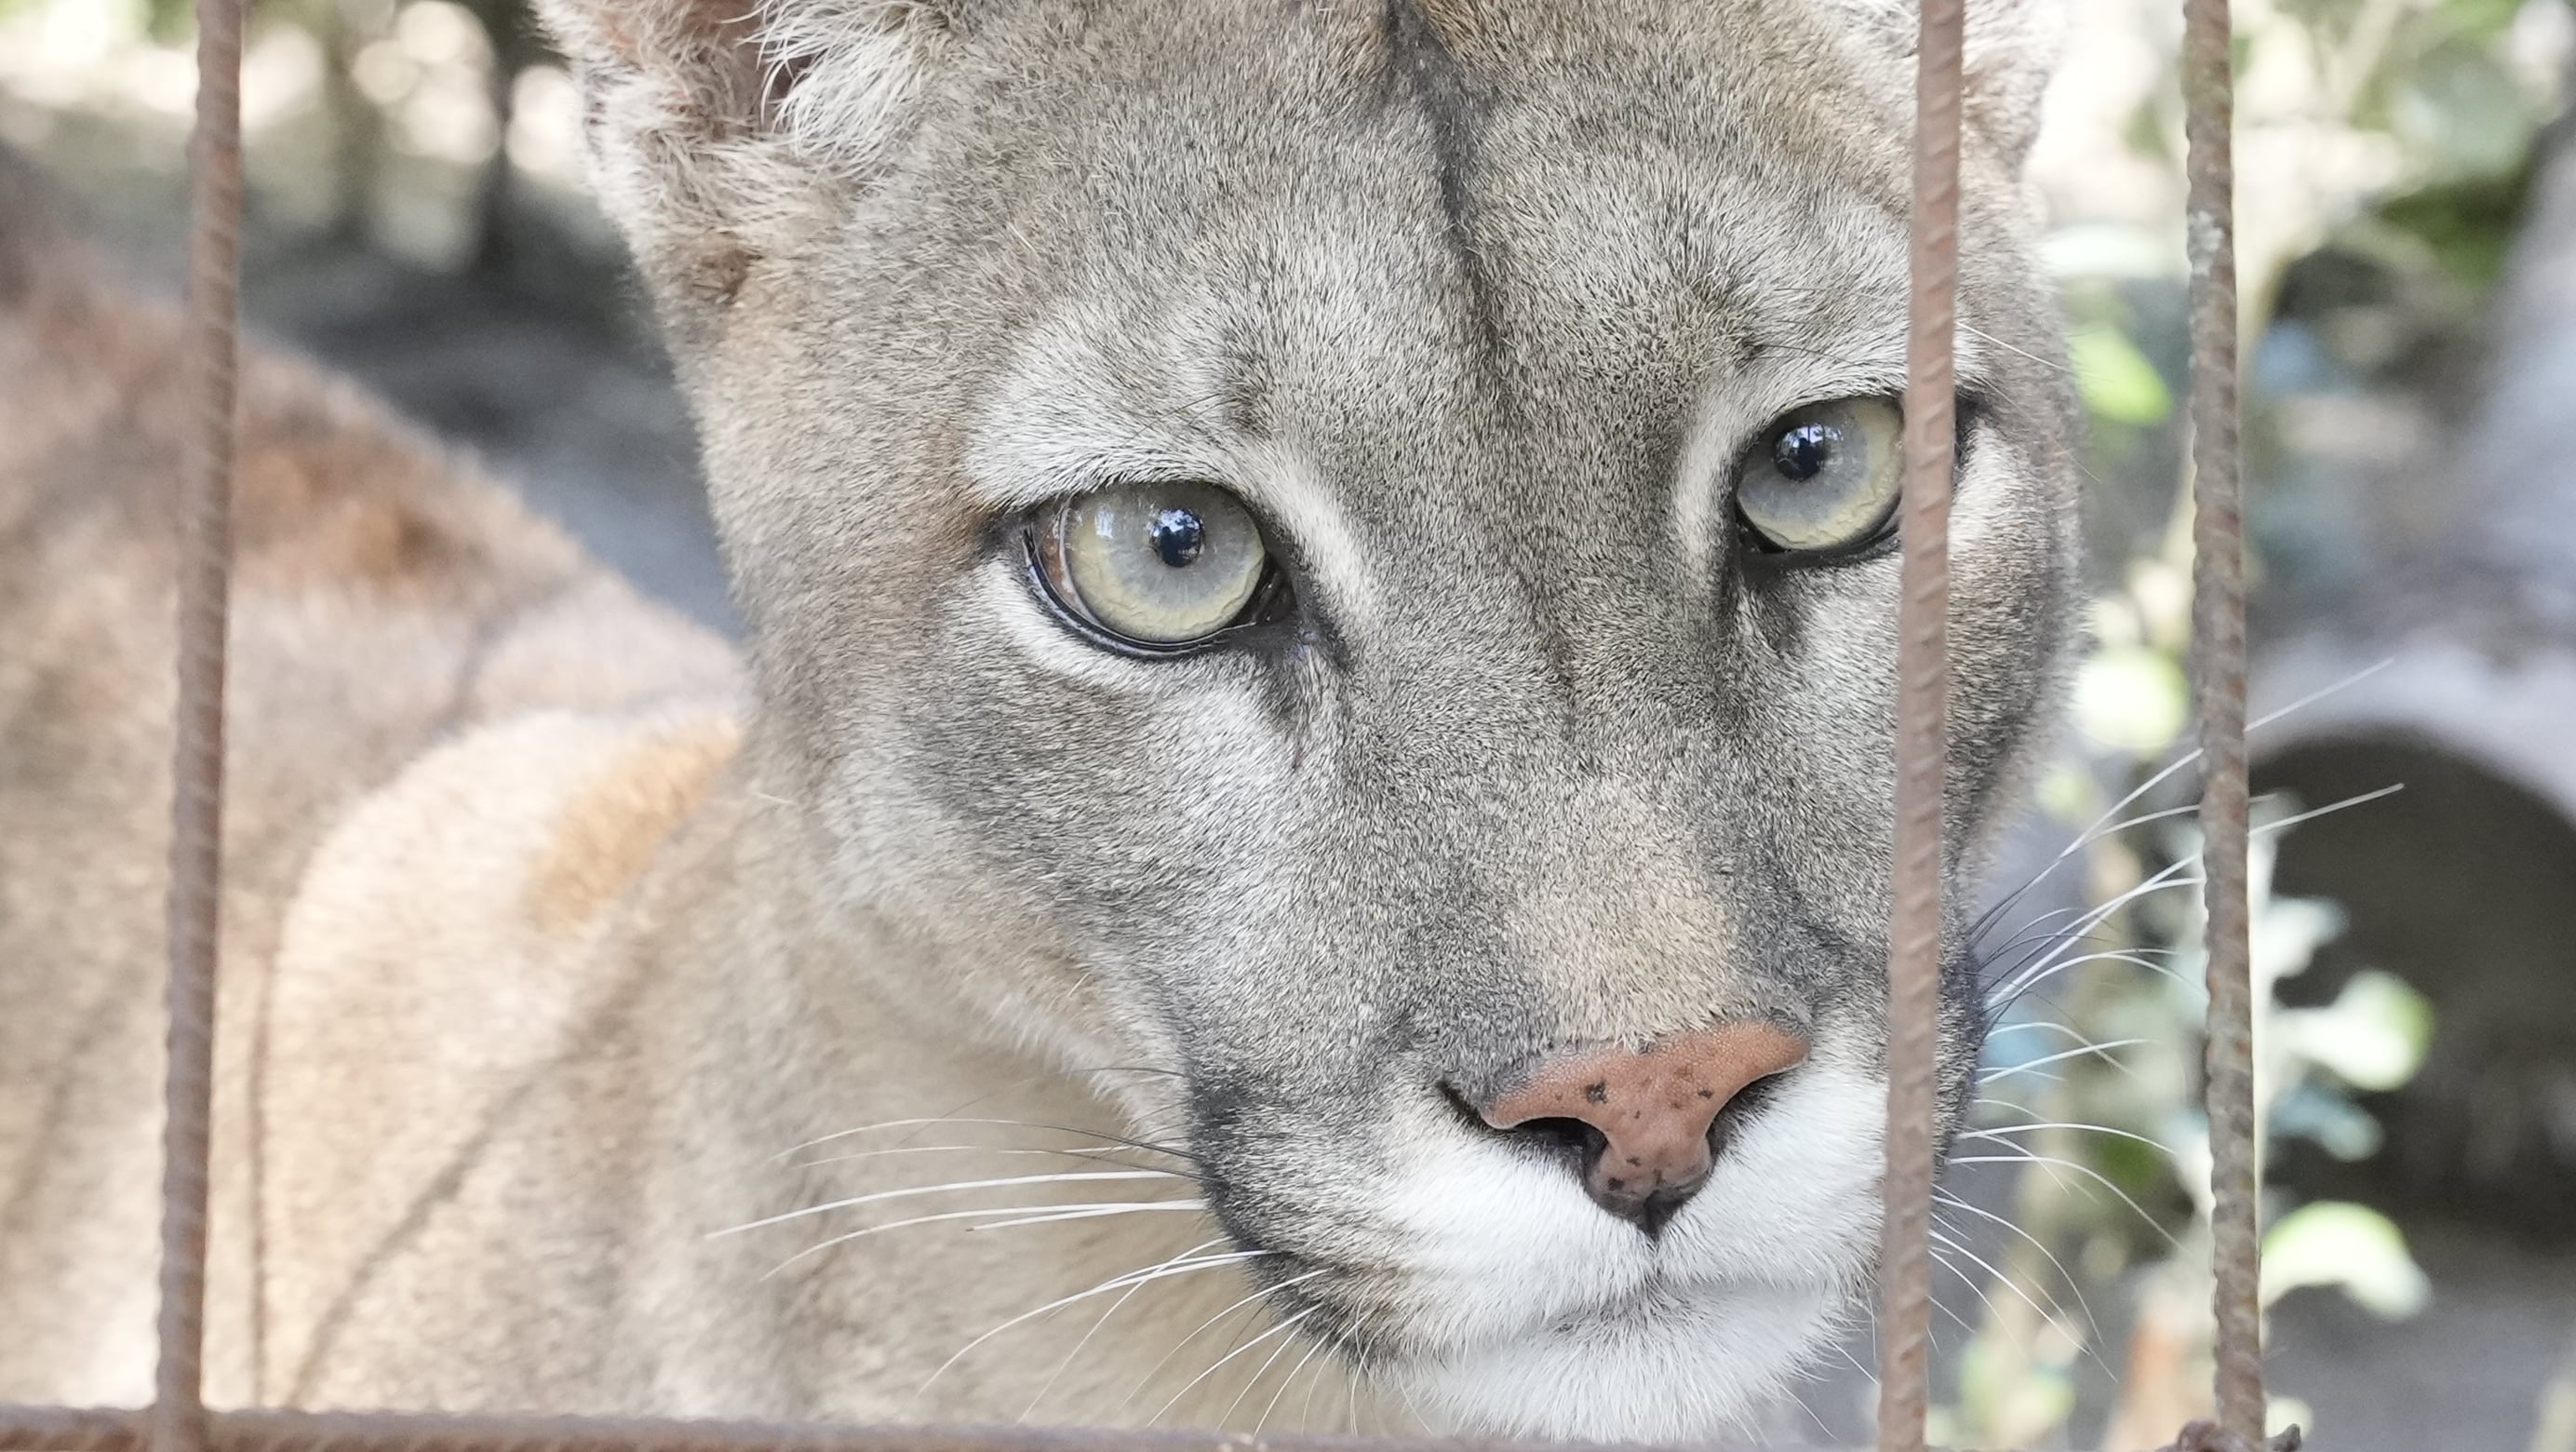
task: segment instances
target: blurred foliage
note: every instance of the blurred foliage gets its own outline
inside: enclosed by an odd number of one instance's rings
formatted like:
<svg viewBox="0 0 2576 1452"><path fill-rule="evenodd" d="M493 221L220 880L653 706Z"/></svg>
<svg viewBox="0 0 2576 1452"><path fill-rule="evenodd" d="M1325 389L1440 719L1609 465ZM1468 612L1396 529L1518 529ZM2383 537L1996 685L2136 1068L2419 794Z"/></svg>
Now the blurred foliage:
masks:
<svg viewBox="0 0 2576 1452"><path fill-rule="evenodd" d="M2072 706L2092 760L2065 765L2043 788L2044 805L2084 837L2071 859L2093 904L2062 947L2019 966L1989 1054L1988 1081L1960 1160L2025 1158L2000 1265L1962 1264L1965 1206L1947 1211L1952 1267L1975 1284L1985 1306L1934 1439L1960 1445L2069 1446L2087 1366L2121 1389L2096 1446L2153 1446L2206 1404L2208 1378L2208 1131L2199 1106L2202 1015L2197 845L2162 773L2188 746L2189 567L2187 482L2176 403L2186 365L2179 260L2170 235L2145 222L2078 219L2051 246L2071 327L2070 366L2090 423L2089 463L2114 540ZM2240 264L2249 340L2248 452L2257 522L2275 471L2319 468L2268 430L2282 397L2417 385L2473 343L2520 217L2538 130L2560 105L2568 17L2556 0L2260 0L2240 7ZM2258 1095L2265 1138L2302 1137L2347 1160L2377 1153L2380 1128L2352 1097L2404 1083L2422 1061L2433 1025L2423 996L2387 973L2361 972L2324 1008L2283 1008L2272 993L2342 927L2333 904L2270 897L2271 845L2305 804L2266 803L2255 856ZM2266 1195L2265 1305L2299 1288L2332 1290L2385 1317L2412 1315L2431 1292L2392 1221L2359 1203L2297 1203L2277 1186ZM2179 169L2179 104L2171 71L2117 133L2135 156ZM2106 1346L2095 1305L2133 1308L2124 1345ZM2276 1387L2276 1421L2314 1417Z"/></svg>

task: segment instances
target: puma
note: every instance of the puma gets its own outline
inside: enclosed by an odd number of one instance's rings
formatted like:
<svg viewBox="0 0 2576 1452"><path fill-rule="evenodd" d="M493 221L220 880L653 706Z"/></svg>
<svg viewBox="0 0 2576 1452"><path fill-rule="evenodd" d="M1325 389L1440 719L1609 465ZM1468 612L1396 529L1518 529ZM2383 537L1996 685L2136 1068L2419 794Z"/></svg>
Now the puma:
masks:
<svg viewBox="0 0 2576 1452"><path fill-rule="evenodd" d="M693 406L746 640L736 652L634 594L477 472L304 365L256 353L244 381L210 1388L227 1403L855 1419L1386 1426L1671 1439L1725 1430L1802 1372L1856 1307L1876 1254L1913 17L1887 0L546 0L547 20L582 76L599 191L638 256ZM0 1327L0 1397L132 1405L149 1390L178 332L51 228L23 185L0 199ZM1961 886L2047 731L2075 598L2070 408L2020 174L2049 52L2044 0L1991 0L1970 31L1951 749L1951 880ZM1965 931L1954 934L1941 1054L1954 1123L1981 1037Z"/></svg>

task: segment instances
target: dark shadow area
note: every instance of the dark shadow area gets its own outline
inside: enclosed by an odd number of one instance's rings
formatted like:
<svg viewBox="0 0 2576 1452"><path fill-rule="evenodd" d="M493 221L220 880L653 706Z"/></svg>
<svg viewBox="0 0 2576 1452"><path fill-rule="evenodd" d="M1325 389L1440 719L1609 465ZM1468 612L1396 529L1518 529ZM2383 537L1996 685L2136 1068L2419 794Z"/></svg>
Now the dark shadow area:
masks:
<svg viewBox="0 0 2576 1452"><path fill-rule="evenodd" d="M2436 1026L2426 1062L2414 1080L2391 1092L2360 1097L2388 1134L2385 1149L2369 1159L2345 1164L2303 1140L2279 1143L2276 1175L2304 1195L2363 1200L2409 1221L2450 1223L2557 1247L2576 1246L2576 943L2565 923L2576 896L2576 830L2548 803L2481 767L2424 740L2394 735L2303 743L2259 765L2256 789L2286 793L2311 808L2401 783L2395 795L2306 823L2283 839L2274 888L2282 895L2331 898L2349 914L2347 931L2321 950L2311 970L2284 983L2281 997L2294 1005L2329 1002L2357 970L2372 966L2401 977L2432 1000Z"/></svg>

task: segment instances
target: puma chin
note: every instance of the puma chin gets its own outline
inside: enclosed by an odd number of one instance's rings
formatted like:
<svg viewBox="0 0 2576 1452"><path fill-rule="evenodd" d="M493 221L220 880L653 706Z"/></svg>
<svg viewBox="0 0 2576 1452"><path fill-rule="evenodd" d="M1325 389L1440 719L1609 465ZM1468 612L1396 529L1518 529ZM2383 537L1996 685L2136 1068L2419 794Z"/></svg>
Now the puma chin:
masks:
<svg viewBox="0 0 2576 1452"><path fill-rule="evenodd" d="M1349 1220L1375 1223L1346 1237L1295 1228L1342 1217L1282 1208L1282 1244L1329 1242L1311 1258L1290 1254L1268 1272L1331 1340L1340 1335L1422 1415L1440 1425L1515 1435L1661 1440L1707 1435L1776 1393L1846 1326L1852 1292L1869 1267L1877 1225L1876 1144L1884 1094L1863 1069L1811 1062L1733 1132L1713 1176L1652 1235L1604 1213L1575 1187L1559 1162L1486 1143L1436 1121L1412 1126L1404 1170L1381 1196L1358 1197Z"/></svg>

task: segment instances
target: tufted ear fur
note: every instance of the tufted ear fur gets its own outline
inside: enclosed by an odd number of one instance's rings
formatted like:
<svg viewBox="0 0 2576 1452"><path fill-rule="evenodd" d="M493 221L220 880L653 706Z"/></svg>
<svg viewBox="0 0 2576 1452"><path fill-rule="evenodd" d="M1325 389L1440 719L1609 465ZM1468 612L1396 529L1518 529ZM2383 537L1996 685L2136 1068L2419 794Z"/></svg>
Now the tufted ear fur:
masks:
<svg viewBox="0 0 2576 1452"><path fill-rule="evenodd" d="M944 11L926 0L537 0L542 19L579 75L594 184L664 302L727 302L751 260L814 213L819 190L864 179L886 147L903 134L911 103L948 29Z"/></svg>
<svg viewBox="0 0 2576 1452"><path fill-rule="evenodd" d="M1973 142L1981 140L2007 167L2018 172L2036 138L2045 93L2062 51L2068 0L1967 0L1964 45L1964 120ZM1905 60L1904 81L1910 87L1919 12L1914 0L1838 0L1858 18L1864 33Z"/></svg>

